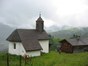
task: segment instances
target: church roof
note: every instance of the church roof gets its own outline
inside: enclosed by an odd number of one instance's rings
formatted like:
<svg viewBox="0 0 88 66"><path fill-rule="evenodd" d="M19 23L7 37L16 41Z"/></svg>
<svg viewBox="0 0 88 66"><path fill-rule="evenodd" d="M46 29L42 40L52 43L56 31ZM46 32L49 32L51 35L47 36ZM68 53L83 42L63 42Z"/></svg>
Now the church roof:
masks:
<svg viewBox="0 0 88 66"><path fill-rule="evenodd" d="M48 39L48 35L45 31L41 32L39 32L34 29L17 29L14 31L13 32L7 39L8 41L13 42L22 42L23 45L26 51L39 50L43 48L41 47L38 40L44 40Z"/></svg>

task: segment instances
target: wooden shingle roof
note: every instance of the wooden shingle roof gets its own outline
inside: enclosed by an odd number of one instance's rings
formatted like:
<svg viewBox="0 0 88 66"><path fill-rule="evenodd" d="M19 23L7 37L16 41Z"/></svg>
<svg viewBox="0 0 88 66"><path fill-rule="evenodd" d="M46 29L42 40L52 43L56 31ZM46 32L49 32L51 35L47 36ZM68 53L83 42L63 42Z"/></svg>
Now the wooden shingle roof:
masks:
<svg viewBox="0 0 88 66"><path fill-rule="evenodd" d="M75 39L65 39L60 42L63 42L65 40L66 41L72 45L73 46L79 46L88 45L88 38L80 38L79 40L74 38Z"/></svg>
<svg viewBox="0 0 88 66"><path fill-rule="evenodd" d="M41 47L38 40L44 40L48 39L48 35L45 31L41 32L39 32L34 29L17 29L14 31L13 32L7 39L8 41L13 42L22 42L23 45L26 51L39 50L43 48Z"/></svg>

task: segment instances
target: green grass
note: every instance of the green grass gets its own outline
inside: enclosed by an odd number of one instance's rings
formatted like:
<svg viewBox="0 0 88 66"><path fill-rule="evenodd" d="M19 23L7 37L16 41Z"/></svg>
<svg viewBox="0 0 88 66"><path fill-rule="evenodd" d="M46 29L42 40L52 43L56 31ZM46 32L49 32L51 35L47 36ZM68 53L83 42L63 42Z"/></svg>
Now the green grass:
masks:
<svg viewBox="0 0 88 66"><path fill-rule="evenodd" d="M42 56L31 58L31 61L28 60L27 64L26 65L27 66L88 66L88 52L78 53L69 54L63 53L59 54L58 52L52 51L50 53L46 54L42 54ZM19 57L17 56L10 56L10 66L19 66ZM1 65L0 66L7 66L5 65L6 61L6 55L2 53L0 53L0 63ZM22 60L22 66L26 66L24 65L24 60Z"/></svg>

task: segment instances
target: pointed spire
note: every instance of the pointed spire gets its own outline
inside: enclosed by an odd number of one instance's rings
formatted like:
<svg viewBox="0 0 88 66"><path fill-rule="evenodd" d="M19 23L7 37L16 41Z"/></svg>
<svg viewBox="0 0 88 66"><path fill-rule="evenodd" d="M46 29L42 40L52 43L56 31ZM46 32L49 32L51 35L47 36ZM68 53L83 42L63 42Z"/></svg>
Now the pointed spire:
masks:
<svg viewBox="0 0 88 66"><path fill-rule="evenodd" d="M41 17L41 11L39 14L39 18L35 21L39 22L37 21L43 21L43 19Z"/></svg>
<svg viewBox="0 0 88 66"><path fill-rule="evenodd" d="M41 12L40 10L39 17L41 17Z"/></svg>

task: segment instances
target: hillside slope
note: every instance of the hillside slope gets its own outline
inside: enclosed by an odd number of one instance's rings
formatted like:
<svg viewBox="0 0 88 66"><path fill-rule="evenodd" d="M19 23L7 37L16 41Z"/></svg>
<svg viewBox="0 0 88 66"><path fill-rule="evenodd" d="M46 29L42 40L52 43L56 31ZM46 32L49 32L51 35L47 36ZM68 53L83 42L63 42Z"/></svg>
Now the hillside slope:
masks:
<svg viewBox="0 0 88 66"><path fill-rule="evenodd" d="M88 37L88 27L84 27L86 28L73 28L65 30L55 31L57 32L51 32L50 34L55 37L62 38L62 39L65 38L70 38L75 34L76 34L82 37Z"/></svg>
<svg viewBox="0 0 88 66"><path fill-rule="evenodd" d="M52 51L50 53L46 54L42 54L42 56L31 58L27 59L27 61L26 65L25 64L25 62L23 58L22 60L22 64L20 65L25 66L84 66L88 66L88 52L80 53L72 53L74 54L63 53L59 54L58 52ZM10 59L9 58L10 62L10 66L19 66L19 56L10 55L9 57ZM1 54L0 52L0 64L3 66L7 66L6 63L6 54Z"/></svg>
<svg viewBox="0 0 88 66"><path fill-rule="evenodd" d="M0 51L8 50L7 49L8 45L8 41L7 43L6 38L10 35L13 30L14 29L10 27L1 23L0 24Z"/></svg>

